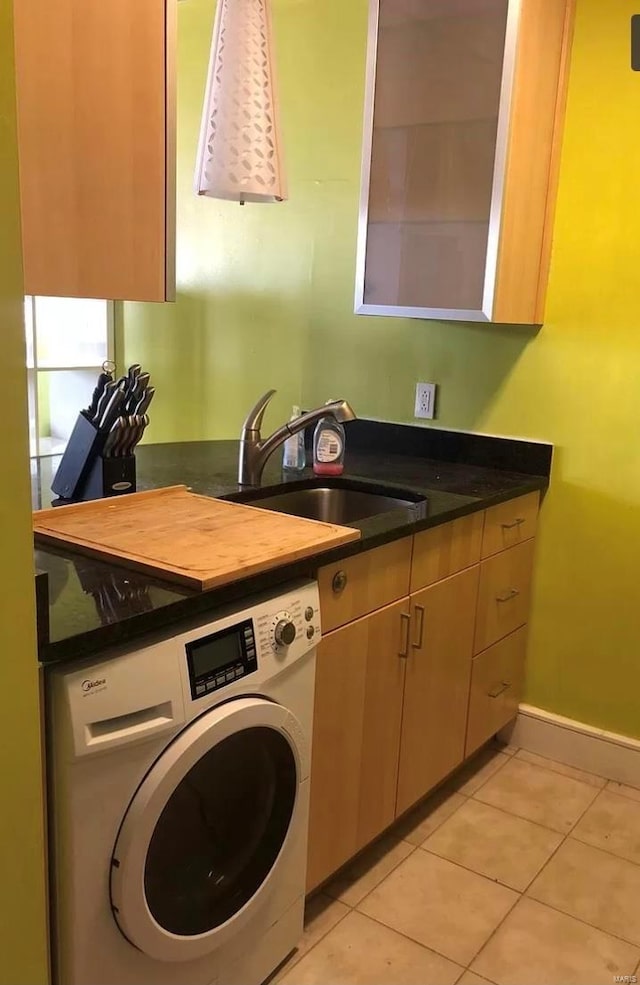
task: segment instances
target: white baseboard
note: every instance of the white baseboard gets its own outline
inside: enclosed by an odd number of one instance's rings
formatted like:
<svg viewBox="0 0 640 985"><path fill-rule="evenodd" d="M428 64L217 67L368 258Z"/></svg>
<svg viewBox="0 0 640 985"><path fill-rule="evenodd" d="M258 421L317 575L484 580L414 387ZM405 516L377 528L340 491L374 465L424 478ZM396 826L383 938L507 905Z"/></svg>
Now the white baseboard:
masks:
<svg viewBox="0 0 640 985"><path fill-rule="evenodd" d="M499 736L502 740L524 749L577 768L585 770L616 781L640 787L640 741L635 739L593 727L522 703L515 722L503 729Z"/></svg>

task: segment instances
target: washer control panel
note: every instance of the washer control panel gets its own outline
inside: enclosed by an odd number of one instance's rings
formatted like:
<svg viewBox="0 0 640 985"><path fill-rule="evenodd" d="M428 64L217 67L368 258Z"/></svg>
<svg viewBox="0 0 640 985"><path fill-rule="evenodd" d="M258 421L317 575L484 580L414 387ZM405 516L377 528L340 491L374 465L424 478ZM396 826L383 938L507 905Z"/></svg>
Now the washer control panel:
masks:
<svg viewBox="0 0 640 985"><path fill-rule="evenodd" d="M192 698L201 697L253 672L257 669L257 656L253 620L246 619L230 627L186 643L186 650Z"/></svg>
<svg viewBox="0 0 640 985"><path fill-rule="evenodd" d="M309 592L288 598L286 607L276 609L267 615L261 615L257 620L257 630L259 646L269 650L280 660L298 652L304 652L320 641L320 625L319 606L316 593L314 598L310 598Z"/></svg>
<svg viewBox="0 0 640 985"><path fill-rule="evenodd" d="M273 674L281 665L299 658L319 643L321 635L318 589L316 583L306 583L275 597L260 600L232 618L226 618L203 627L198 638L191 634L185 644L190 692L193 700L204 697L255 674L254 681L258 681L263 674Z"/></svg>

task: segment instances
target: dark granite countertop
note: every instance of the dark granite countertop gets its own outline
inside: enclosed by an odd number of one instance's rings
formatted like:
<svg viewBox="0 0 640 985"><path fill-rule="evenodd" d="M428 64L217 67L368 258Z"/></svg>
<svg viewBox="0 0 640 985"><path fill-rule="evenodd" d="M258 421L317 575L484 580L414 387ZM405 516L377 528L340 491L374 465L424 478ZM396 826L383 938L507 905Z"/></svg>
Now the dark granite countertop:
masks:
<svg viewBox="0 0 640 985"><path fill-rule="evenodd" d="M304 561L300 561L203 593L66 550L36 547L36 567L49 575L49 637L40 641L40 660L45 663L82 657L163 628L295 578L313 576L318 566L366 549L547 486L551 460L551 446L544 444L356 420L348 428L345 476L372 483L397 486L426 497L426 501L405 509L396 509L349 525L360 528L362 539ZM141 446L136 450L138 490L183 483L199 493L216 497L237 494L238 441L210 441ZM32 489L34 509L51 505L50 483L59 459L44 458L33 462ZM264 468L263 487L294 483L313 475L311 468L298 475L282 473L278 451Z"/></svg>

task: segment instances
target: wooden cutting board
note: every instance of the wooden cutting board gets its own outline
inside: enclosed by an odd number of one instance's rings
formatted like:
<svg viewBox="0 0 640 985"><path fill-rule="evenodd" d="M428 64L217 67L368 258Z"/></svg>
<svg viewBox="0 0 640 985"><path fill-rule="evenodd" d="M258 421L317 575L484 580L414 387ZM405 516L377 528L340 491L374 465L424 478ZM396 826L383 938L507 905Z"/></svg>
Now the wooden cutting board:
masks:
<svg viewBox="0 0 640 985"><path fill-rule="evenodd" d="M360 530L290 516L245 505L227 502L192 493L184 485L36 511L32 516L36 541L58 545L63 544L77 551L203 590L222 585L300 559L309 557L360 537Z"/></svg>

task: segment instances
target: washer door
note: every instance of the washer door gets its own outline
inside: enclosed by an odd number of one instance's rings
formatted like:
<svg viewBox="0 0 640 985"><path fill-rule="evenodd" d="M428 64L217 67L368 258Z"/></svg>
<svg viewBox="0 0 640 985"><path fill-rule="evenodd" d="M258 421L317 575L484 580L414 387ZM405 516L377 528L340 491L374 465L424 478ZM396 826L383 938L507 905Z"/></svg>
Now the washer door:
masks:
<svg viewBox="0 0 640 985"><path fill-rule="evenodd" d="M111 871L111 904L118 926L131 943L150 956L165 961L187 961L209 953L242 928L267 894L297 817L301 763L305 757L301 726L288 709L260 698L243 698L226 703L202 715L177 737L154 764L133 797L119 831L113 853Z"/></svg>

